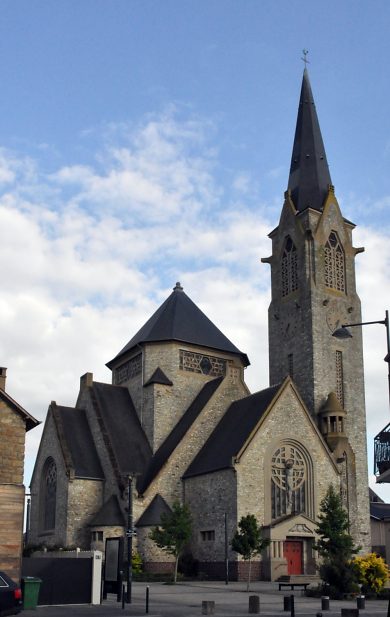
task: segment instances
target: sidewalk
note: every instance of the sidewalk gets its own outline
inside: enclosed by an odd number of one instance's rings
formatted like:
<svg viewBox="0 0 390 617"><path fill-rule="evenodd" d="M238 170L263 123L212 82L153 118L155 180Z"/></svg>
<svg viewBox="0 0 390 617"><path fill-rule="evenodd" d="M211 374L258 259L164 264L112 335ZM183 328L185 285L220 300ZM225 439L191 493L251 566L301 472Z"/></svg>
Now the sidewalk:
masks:
<svg viewBox="0 0 390 617"><path fill-rule="evenodd" d="M226 585L222 582L192 582L173 585L149 583L149 617L198 617L202 615L201 605L203 600L215 601L215 617L241 617L248 615L249 595L260 595L260 613L261 617L290 616L290 611L284 611L284 596L291 595L290 591L278 591L278 583L260 582L253 582L248 595L245 583L230 583ZM132 603L123 609L121 603L116 602L116 596L111 595L100 606L82 605L75 605L39 607L35 611L29 610L23 611L23 617L140 617L145 615L146 583L132 583ZM340 617L342 608L356 608L356 601L330 601L330 611L321 611L321 600L317 598L308 598L301 595L301 591L295 591L295 617L314 616L322 612L324 617ZM360 610L360 617L380 616L387 617L388 601L366 601L366 610Z"/></svg>

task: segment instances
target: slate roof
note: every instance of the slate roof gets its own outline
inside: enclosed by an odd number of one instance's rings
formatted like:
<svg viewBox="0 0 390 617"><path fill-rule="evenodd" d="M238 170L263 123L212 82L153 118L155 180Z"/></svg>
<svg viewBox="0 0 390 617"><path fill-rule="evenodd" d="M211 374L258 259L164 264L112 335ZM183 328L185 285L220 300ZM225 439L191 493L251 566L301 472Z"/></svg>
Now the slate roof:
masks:
<svg viewBox="0 0 390 617"><path fill-rule="evenodd" d="M370 515L375 518L383 520L384 519L390 519L390 504L383 503L379 502L370 502Z"/></svg>
<svg viewBox="0 0 390 617"><path fill-rule="evenodd" d="M87 478L104 479L104 474L97 453L93 438L87 420L85 410L62 406L58 406L55 402L51 402L51 408L58 435L64 456L66 465L73 468L76 477Z"/></svg>
<svg viewBox="0 0 390 617"><path fill-rule="evenodd" d="M160 494L156 494L152 501L148 507L143 513L136 523L136 527L157 526L161 524L161 514L170 514L172 511L165 500Z"/></svg>
<svg viewBox="0 0 390 617"><path fill-rule="evenodd" d="M14 409L18 414L22 416L25 421L26 425L26 432L37 426L42 422L37 420L31 415L4 390L0 388L0 397L6 404Z"/></svg>
<svg viewBox="0 0 390 617"><path fill-rule="evenodd" d="M183 477L186 478L204 474L223 469L233 467L233 461L274 398L282 385L278 384L234 402L230 406L203 447L188 468Z"/></svg>
<svg viewBox="0 0 390 617"><path fill-rule="evenodd" d="M242 353L209 319L184 292L182 286L178 282L172 293L160 307L119 353L114 359L107 363L107 367L111 369L117 362L119 358L137 346L145 343L167 341L178 341L192 344L238 355L242 358L245 366L249 365L249 360L246 354Z"/></svg>
<svg viewBox="0 0 390 617"><path fill-rule="evenodd" d="M196 419L202 410L208 402L223 380L223 377L219 377L206 383L195 398L184 414L180 419L162 444L152 458L144 476L139 478L137 484L138 493L143 494L149 485L168 459L174 450L181 441Z"/></svg>
<svg viewBox="0 0 390 617"><path fill-rule="evenodd" d="M150 445L142 428L131 398L127 388L98 382L93 382L91 389L94 400L98 408L97 412L103 427L104 432L108 437L106 444L111 448L111 453L114 457L120 474L124 476L130 473L143 473L152 455Z"/></svg>
<svg viewBox="0 0 390 617"><path fill-rule="evenodd" d="M309 207L321 211L328 192L328 187L332 184L325 151L315 106L307 69L305 68L303 76L299 106L293 148L288 186L291 191L292 200L297 210L301 211Z"/></svg>
<svg viewBox="0 0 390 617"><path fill-rule="evenodd" d="M151 377L147 380L143 387L145 387L154 383L159 384L171 386L173 385L172 381L168 378L162 370L162 369L158 367L153 373Z"/></svg>
<svg viewBox="0 0 390 617"><path fill-rule="evenodd" d="M91 520L88 524L90 526L126 526L126 520L125 516L120 507L118 499L116 495L112 495L103 505L102 507Z"/></svg>

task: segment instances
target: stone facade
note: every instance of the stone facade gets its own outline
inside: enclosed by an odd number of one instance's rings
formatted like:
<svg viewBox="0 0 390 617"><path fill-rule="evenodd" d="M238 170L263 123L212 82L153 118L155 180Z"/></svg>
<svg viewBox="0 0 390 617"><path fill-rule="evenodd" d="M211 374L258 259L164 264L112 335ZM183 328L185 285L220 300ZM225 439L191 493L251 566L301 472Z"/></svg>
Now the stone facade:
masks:
<svg viewBox="0 0 390 617"><path fill-rule="evenodd" d="M46 421L30 486L31 498L30 531L29 536L31 545L38 545L68 547L67 529L67 519L69 484L65 463L63 458L59 440L55 429L53 417L49 414ZM44 494L42 485L43 481L45 463L49 458L54 460L57 471L57 485L55 511L55 526L51 529L45 529L43 521L44 513Z"/></svg>
<svg viewBox="0 0 390 617"><path fill-rule="evenodd" d="M361 322L360 300L356 292L355 275L355 256L362 250L352 247L352 230L354 226L343 219L332 188L331 188L322 213L308 209L297 217L294 206L287 193L279 225L271 235L273 246L271 258L267 260L271 263L272 295L269 317L270 383L278 383L290 372L310 412L320 425L321 410L330 392L338 390L346 413L345 432L351 452L348 469L350 491L348 497L352 533L357 544L367 551L370 546L368 483L362 342L360 331L356 329L352 339L339 339L332 336L333 332L343 324ZM343 252L344 266L344 292L327 286L325 272L325 246L332 232L337 234ZM298 277L296 288L290 293L283 295L282 257L287 238L291 238L296 248L298 264Z"/></svg>
<svg viewBox="0 0 390 617"><path fill-rule="evenodd" d="M0 460L0 483L9 484L23 484L24 459L25 439L25 421L22 416L18 415L5 401L0 400L0 441L1 445Z"/></svg>
<svg viewBox="0 0 390 617"><path fill-rule="evenodd" d="M229 378L234 381L236 386L239 382L243 397L248 391L243 381L243 374L244 368L239 359L225 353L216 351L212 352L209 348L174 342L146 344L142 354L142 371L128 380L124 380L121 385L128 387L130 393L142 425L154 452L155 452L180 419L183 414L198 393L203 384L211 379L209 375L183 370L180 366L180 352L185 351L203 355L207 357L216 355L227 363L227 370L231 377L233 367L239 374ZM158 366L171 382L172 386L155 383L146 386L142 386L149 381ZM138 349L130 359L138 357L140 353ZM117 369L113 366L113 381ZM118 361L119 366L123 365L124 359Z"/></svg>
<svg viewBox="0 0 390 617"><path fill-rule="evenodd" d="M25 490L23 485L9 484L0 484L0 515L1 519L0 532L0 569L6 572L16 581L20 580L21 563L21 559L23 544L23 524L24 504Z"/></svg>
<svg viewBox="0 0 390 617"><path fill-rule="evenodd" d="M4 570L17 582L20 578L22 548L25 488L23 482L25 447L25 432L38 425L37 421L13 399L6 393L6 367L0 367L0 506L0 570Z"/></svg>
<svg viewBox="0 0 390 617"><path fill-rule="evenodd" d="M220 576L224 571L225 541L225 513L228 537L232 537L238 521L247 514L253 514L264 527L265 533L271 540L271 545L263 559L262 570L258 570L260 576L274 580L280 575L287 574L286 561L283 555L283 543L287 537L302 542L304 551L303 558L303 572L315 573L315 566L312 553L312 546L316 538L314 529L316 514L330 484L339 487L340 475L332 455L300 398L293 383L289 381L285 385L269 413L263 418L245 446L240 457L235 460L234 469L186 479L185 484L185 500L190 506L194 519L194 530L191 548L198 557L202 571L216 571L215 562L220 563ZM296 517L289 517L287 525L285 519L276 520L272 517L271 504L271 488L272 484L271 469L273 452L283 443L293 443L306 453L308 463L306 473L307 488L304 512ZM229 549L228 556L232 569L244 576L245 566L236 567L237 555ZM287 436L285 429L287 424L291 428Z"/></svg>
<svg viewBox="0 0 390 617"><path fill-rule="evenodd" d="M67 546L85 547L91 545L91 531L88 525L93 515L99 510L103 503L102 497L103 489L103 482L99 480L75 479L69 485L67 513ZM96 550L102 550L97 548Z"/></svg>

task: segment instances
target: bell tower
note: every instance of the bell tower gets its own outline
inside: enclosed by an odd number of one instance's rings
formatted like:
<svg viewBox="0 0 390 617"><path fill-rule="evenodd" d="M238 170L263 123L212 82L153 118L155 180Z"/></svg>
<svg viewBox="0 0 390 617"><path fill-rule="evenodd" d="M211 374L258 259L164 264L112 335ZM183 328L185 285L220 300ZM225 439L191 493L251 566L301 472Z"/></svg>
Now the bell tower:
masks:
<svg viewBox="0 0 390 617"><path fill-rule="evenodd" d="M365 550L370 550L368 483L362 341L360 329L356 328L352 339L340 340L332 336L333 332L344 323L361 321L361 310L355 282L355 256L365 249L352 247L352 232L355 225L342 216L331 179L308 74L306 67L303 76L288 184L279 224L269 235L272 241L272 256L261 260L271 265L271 301L269 309L269 357L270 385L279 383L289 374L298 387L300 394L322 433L339 466L340 474L340 491L349 513L352 533L356 542Z"/></svg>

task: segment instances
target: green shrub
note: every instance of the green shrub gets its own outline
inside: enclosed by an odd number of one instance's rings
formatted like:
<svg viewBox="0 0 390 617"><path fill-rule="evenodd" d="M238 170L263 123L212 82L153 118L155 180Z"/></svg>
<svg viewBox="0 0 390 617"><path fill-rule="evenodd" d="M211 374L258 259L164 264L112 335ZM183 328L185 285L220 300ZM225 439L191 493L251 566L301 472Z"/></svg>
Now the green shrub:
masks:
<svg viewBox="0 0 390 617"><path fill-rule="evenodd" d="M352 564L358 579L358 581L362 586L363 593L372 592L376 594L380 593L389 578L389 569L383 558L373 553L368 553L370 554L355 557Z"/></svg>

